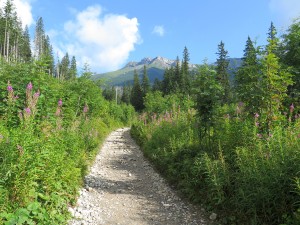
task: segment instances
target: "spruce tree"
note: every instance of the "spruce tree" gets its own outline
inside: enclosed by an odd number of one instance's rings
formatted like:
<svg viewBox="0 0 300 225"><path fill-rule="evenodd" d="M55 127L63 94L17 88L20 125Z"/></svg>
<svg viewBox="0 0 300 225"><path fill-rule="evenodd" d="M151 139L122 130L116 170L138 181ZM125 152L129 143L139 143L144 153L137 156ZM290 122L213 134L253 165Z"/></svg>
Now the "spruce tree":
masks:
<svg viewBox="0 0 300 225"><path fill-rule="evenodd" d="M42 55L41 54L40 59L44 61L47 65L46 70L48 71L46 71L49 75L53 75L54 74L55 66L54 58L53 54L53 50L52 45L51 45L49 36L48 35L44 38L43 42L44 40L43 47L44 45Z"/></svg>
<svg viewBox="0 0 300 225"><path fill-rule="evenodd" d="M258 61L257 54L257 50L254 45L250 37L248 37L245 48L241 66L238 70L235 77L235 81L236 89L239 100L245 103L247 109L250 114L258 113L263 100L262 98L261 85L261 80L260 65Z"/></svg>
<svg viewBox="0 0 300 225"><path fill-rule="evenodd" d="M293 75L293 84L289 89L289 94L292 99L296 102L300 102L300 91L299 93L300 87L300 42L300 18L294 22L289 28L287 31L287 33L283 35L283 40L280 51L281 61L283 64L290 68L290 70Z"/></svg>
<svg viewBox="0 0 300 225"><path fill-rule="evenodd" d="M189 53L187 47L184 47L183 55L183 59L181 69L181 75L180 88L181 92L185 94L189 94L190 90L191 81L190 77L189 68L189 62L190 58L189 57Z"/></svg>
<svg viewBox="0 0 300 225"><path fill-rule="evenodd" d="M70 66L70 61L68 53L66 53L64 57L62 59L60 65L60 76L62 79L69 80L70 78L69 68Z"/></svg>
<svg viewBox="0 0 300 225"><path fill-rule="evenodd" d="M181 70L179 57L177 56L175 63L177 64L175 64L174 75L173 83L172 87L173 85L173 90L174 92L178 92L180 89L180 88L182 81L182 75Z"/></svg>
<svg viewBox="0 0 300 225"><path fill-rule="evenodd" d="M20 52L20 56L23 61L28 62L31 60L32 55L30 43L30 38L28 26L26 24L26 26L23 33L21 43Z"/></svg>
<svg viewBox="0 0 300 225"><path fill-rule="evenodd" d="M39 17L36 23L35 33L34 40L34 55L36 59L41 59L44 53L45 37L46 36L45 34L43 18L41 17Z"/></svg>
<svg viewBox="0 0 300 225"><path fill-rule="evenodd" d="M134 81L133 86L131 92L131 103L137 111L141 111L143 108L143 95L142 97L143 92L141 87L138 74L136 70L134 72Z"/></svg>
<svg viewBox="0 0 300 225"><path fill-rule="evenodd" d="M130 95L131 89L129 84L125 84L123 87L123 91L121 99L121 101L127 104L130 104Z"/></svg>
<svg viewBox="0 0 300 225"><path fill-rule="evenodd" d="M218 46L218 51L216 54L218 55L216 71L217 73L217 79L223 88L224 90L224 95L222 99L222 103L225 104L226 104L230 103L231 97L231 92L228 70L229 63L228 58L228 53L225 49L224 46L224 42L223 44L222 40Z"/></svg>
<svg viewBox="0 0 300 225"><path fill-rule="evenodd" d="M73 56L71 60L69 71L69 74L68 78L71 79L75 79L77 75L78 71L77 70L77 65L75 56Z"/></svg>
<svg viewBox="0 0 300 225"><path fill-rule="evenodd" d="M149 77L148 77L146 65L145 64L143 70L142 85L143 97L147 96L146 95L150 90L150 84Z"/></svg>
<svg viewBox="0 0 300 225"><path fill-rule="evenodd" d="M152 90L153 92L158 91L162 91L162 82L157 78L155 78L153 83Z"/></svg>

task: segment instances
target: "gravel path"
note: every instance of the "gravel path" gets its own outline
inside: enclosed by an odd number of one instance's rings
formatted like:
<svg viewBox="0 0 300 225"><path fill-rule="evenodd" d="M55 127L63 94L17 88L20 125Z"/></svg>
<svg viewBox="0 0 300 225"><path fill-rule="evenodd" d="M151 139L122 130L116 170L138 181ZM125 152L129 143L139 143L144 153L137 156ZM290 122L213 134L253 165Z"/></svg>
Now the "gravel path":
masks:
<svg viewBox="0 0 300 225"><path fill-rule="evenodd" d="M85 186L80 192L80 196L76 207L69 209L72 214L75 218L69 222L69 225L155 225L193 225L208 224L201 215L202 211L187 203L180 199L159 174L155 172L138 147L130 136L129 128L123 128L112 132L106 140L102 149L96 158L95 162L85 180Z"/></svg>

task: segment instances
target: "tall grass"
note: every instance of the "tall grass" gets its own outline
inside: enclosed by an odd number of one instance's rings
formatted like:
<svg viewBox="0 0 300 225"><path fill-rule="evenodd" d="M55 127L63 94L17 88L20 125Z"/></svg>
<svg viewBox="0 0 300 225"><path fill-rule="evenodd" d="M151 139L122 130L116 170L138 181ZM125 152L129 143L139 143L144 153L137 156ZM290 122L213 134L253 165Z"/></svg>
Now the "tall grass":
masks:
<svg viewBox="0 0 300 225"><path fill-rule="evenodd" d="M192 111L181 111L179 116L173 118L169 121L164 120L160 123L151 120L151 116L144 116L143 120L133 126L132 134L142 146L146 156L150 158L160 171L187 196L195 202L203 204L207 209L218 213L220 223L225 224L299 224L300 220L298 212L300 199L299 190L300 152L300 122L299 118L291 113L273 127L272 132L264 132L262 119L258 115L251 118L247 117L241 113L236 113L236 105L220 108L216 125L211 129L209 137L198 137L200 124Z"/></svg>

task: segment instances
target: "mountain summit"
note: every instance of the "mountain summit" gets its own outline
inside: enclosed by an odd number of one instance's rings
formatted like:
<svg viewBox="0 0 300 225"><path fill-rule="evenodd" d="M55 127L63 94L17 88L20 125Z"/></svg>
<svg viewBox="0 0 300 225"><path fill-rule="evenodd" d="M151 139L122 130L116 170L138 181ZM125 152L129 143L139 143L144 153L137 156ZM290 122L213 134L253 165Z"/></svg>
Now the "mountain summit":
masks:
<svg viewBox="0 0 300 225"><path fill-rule="evenodd" d="M140 62L130 62L126 64L124 68L130 67L128 68L134 67L145 66L143 65L150 66L155 66L161 68L165 68L163 69L169 68L176 65L176 60L172 60L160 56L153 58L151 58L147 57L142 59Z"/></svg>
<svg viewBox="0 0 300 225"><path fill-rule="evenodd" d="M157 78L161 81L163 79L164 71L169 68L176 66L176 60L169 59L159 56L153 58L145 57L141 61L137 62L132 61L127 63L122 69L115 71L101 74L97 74L91 77L94 80L102 79L106 82L111 85L120 86L124 85L125 83L132 82L134 74L134 69L140 75L140 79L143 73L144 65L146 66L149 79L151 83ZM229 58L229 71L231 75L231 80L234 72L241 64L241 59L237 58ZM190 70L193 70L197 68L197 64L189 64ZM181 64L181 60L179 63Z"/></svg>
<svg viewBox="0 0 300 225"><path fill-rule="evenodd" d="M136 62L132 61L127 63L122 69L116 71L100 74L95 75L91 78L94 80L103 79L107 82L112 85L123 85L128 82L132 82L135 69L139 75L142 76L144 66L148 67L147 68L147 72L150 82L153 82L155 78L162 79L164 72L166 69L176 65L176 60L173 60L169 59L159 56L158 56L154 58L146 57L141 60L142 61Z"/></svg>

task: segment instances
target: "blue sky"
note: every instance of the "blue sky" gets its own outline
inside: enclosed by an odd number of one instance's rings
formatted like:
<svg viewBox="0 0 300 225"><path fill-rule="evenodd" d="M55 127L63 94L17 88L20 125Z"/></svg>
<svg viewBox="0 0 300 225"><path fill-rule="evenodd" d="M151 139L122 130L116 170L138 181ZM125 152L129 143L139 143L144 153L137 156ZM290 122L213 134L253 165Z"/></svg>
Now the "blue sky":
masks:
<svg viewBox="0 0 300 225"><path fill-rule="evenodd" d="M201 63L206 57L210 63L216 60L217 45L223 40L230 57L242 57L245 44L248 35L260 45L265 44L266 36L271 21L273 21L279 33L283 33L294 18L300 17L300 0L202 0L187 0L183 1L159 0L146 1L130 0L59 0L14 0L20 14L21 19L34 30L34 22L38 17L43 16L46 31L49 36L53 46L55 55L62 57L66 51L71 55L75 55L80 67L87 61L93 71L99 73L115 70L120 68L130 61L139 61L145 57L152 57L161 56L175 60L177 55L181 58L184 45L189 49L191 63Z"/></svg>

